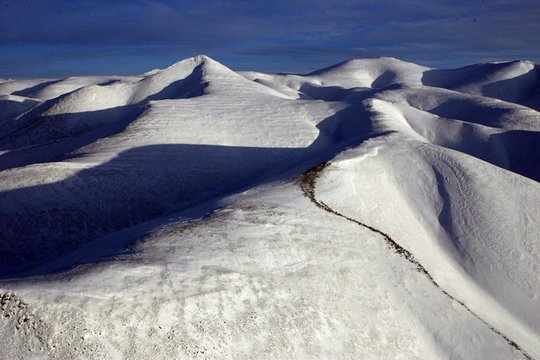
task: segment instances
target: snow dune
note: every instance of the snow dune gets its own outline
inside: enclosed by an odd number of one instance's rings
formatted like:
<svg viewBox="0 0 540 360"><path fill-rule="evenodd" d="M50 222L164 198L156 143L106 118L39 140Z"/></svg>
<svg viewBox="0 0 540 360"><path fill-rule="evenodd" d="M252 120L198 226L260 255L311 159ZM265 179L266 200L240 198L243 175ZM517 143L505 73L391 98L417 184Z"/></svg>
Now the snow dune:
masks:
<svg viewBox="0 0 540 360"><path fill-rule="evenodd" d="M526 61L480 64L453 70L432 69L392 58L356 59L307 74L272 74L234 71L203 54L139 76L0 81L0 270L2 281L1 357L102 358L194 357L241 358L380 358L403 359L540 358L540 182L540 77L537 65ZM299 179L294 177L325 161L328 165Z"/></svg>

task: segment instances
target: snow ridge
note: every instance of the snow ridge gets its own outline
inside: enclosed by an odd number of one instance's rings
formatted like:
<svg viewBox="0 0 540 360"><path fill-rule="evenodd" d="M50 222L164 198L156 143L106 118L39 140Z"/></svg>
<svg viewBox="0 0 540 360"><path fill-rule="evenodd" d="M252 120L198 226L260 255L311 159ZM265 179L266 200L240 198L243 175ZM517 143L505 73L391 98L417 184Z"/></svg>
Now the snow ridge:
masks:
<svg viewBox="0 0 540 360"><path fill-rule="evenodd" d="M540 285L537 280L540 261L540 78L538 65L528 61L477 64L459 69L433 69L392 58L354 59L307 74L273 74L234 71L207 56L200 55L136 76L71 77L64 79L4 80L0 84L0 274L8 311L21 298L31 303L45 325L27 326L23 332L14 332L15 321L23 321L27 310L0 323L3 336L0 357L105 357L111 354L127 356L133 344L113 333L97 308L103 307L118 319L126 319L133 341L151 341L164 357L187 357L195 351L185 344L164 348L165 335L150 339L164 329L176 340L203 330L191 328L198 321L215 324L203 350L216 357L257 358L285 356L273 343L283 342L300 358L344 357L421 358L424 350L434 358L540 358ZM267 319L295 319L294 332L248 340L242 347L236 340L270 325L243 312L261 312L262 307L242 305L221 290L243 295L245 304L269 302ZM363 309L373 327L366 333L346 321L357 316L338 309ZM334 289L337 295L357 291L350 297L326 298L324 286L329 280L356 286ZM150 294L154 315L142 314L135 303ZM306 283L300 299L287 280L289 275ZM78 339L78 351L62 345L65 332ZM369 245L369 257L355 243L344 240L359 238ZM375 315L371 309L370 295L385 309ZM400 257L386 257L380 238ZM405 355L397 352L403 346L394 335L411 344ZM59 325L54 316L64 313L74 315ZM298 301L292 311L284 301L288 296ZM220 317L232 323L238 319L246 328L224 324ZM129 293L134 302L118 298L118 293ZM90 328L87 339L73 335ZM141 347L134 358L149 357ZM109 289L107 295L94 295L102 287ZM398 332L384 337L385 326ZM317 337L333 340L332 345L319 341ZM316 208L304 208L308 198ZM387 319L377 328L377 316ZM159 318L159 329L149 318ZM102 331L116 341L100 337ZM57 334L55 327L67 326ZM398 310L397 299L405 304Z"/></svg>
<svg viewBox="0 0 540 360"><path fill-rule="evenodd" d="M451 300L459 304L475 317L485 324L489 329L501 337L513 348L517 350L528 360L534 359L515 342L510 339L500 331L496 329L485 320L471 310L464 302L457 299L439 286L430 273L426 269L414 256L411 252L400 245L387 234L380 230L353 218L347 216L333 209L325 203L316 197L316 181L322 171L332 164L326 162L316 166L301 174L298 178L300 187L306 197L319 208L327 212L347 220L371 231L383 237L388 247L392 249L397 254L415 266L419 272L423 273L429 281Z"/></svg>

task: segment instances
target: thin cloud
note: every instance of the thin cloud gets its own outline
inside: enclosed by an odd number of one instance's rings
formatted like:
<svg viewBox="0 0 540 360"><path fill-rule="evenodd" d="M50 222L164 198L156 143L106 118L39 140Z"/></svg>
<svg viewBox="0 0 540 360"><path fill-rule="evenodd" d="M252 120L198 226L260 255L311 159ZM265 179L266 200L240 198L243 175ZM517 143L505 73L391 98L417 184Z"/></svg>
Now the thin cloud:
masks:
<svg viewBox="0 0 540 360"><path fill-rule="evenodd" d="M202 52L216 55L220 59L226 59L228 65L245 64L247 60L253 61L253 68L270 70L280 66L282 70L297 69L304 63L325 65L351 57L374 56L391 56L429 64L448 65L494 59L522 57L536 61L540 61L540 2L522 0L444 1L436 0L338 1L318 0L306 1L298 0L259 2L241 0L223 1L219 0L199 1L188 0L168 1L119 0L115 1L43 0L38 2L26 0L0 0L0 76L14 74L39 75L46 67L38 60L26 59L22 68L16 57L25 57L25 48L33 48L33 55L47 55L51 60L68 66L70 72L77 73L76 60L86 57L104 60L107 56L94 51L106 47L111 62L106 69L127 70L124 63L115 64L111 61L130 61L129 56L138 58L136 66L130 66L129 70L141 70L175 60L174 56L188 56ZM62 75L60 66L47 73ZM153 57L149 54L150 47L154 50Z"/></svg>

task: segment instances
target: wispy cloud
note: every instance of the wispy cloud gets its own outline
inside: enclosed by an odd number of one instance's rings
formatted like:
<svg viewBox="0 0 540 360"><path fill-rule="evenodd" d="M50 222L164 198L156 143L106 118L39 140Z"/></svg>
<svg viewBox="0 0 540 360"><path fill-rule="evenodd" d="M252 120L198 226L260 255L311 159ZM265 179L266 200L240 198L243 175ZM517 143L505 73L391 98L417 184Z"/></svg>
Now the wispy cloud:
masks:
<svg viewBox="0 0 540 360"><path fill-rule="evenodd" d="M227 60L228 65L242 67L249 60L255 69L308 70L317 65L323 66L352 57L373 56L393 56L430 65L450 66L489 59L499 60L517 58L540 61L540 2L527 0L458 0L450 2L439 0L368 0L360 1L296 0L263 2L242 0L168 1L118 0L114 1L52 0L0 0L0 76L15 74L36 75L65 75L69 73L117 71L140 71L201 52ZM91 59L95 59L101 66L92 70ZM43 64L43 56L56 64ZM77 66L82 60L87 62L88 66Z"/></svg>

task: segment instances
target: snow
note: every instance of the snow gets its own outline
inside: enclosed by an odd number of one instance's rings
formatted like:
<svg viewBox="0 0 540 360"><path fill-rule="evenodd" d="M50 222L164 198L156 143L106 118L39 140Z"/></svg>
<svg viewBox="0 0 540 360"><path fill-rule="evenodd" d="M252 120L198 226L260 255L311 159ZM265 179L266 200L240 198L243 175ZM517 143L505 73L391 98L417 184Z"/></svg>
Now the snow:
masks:
<svg viewBox="0 0 540 360"><path fill-rule="evenodd" d="M77 77L60 80L8 80L0 83L0 264L1 280L0 358L232 358L499 359L540 358L540 243L540 122L537 65L526 61L480 64L453 70L432 69L391 58L351 60L307 75L236 72L202 54L134 77Z"/></svg>

